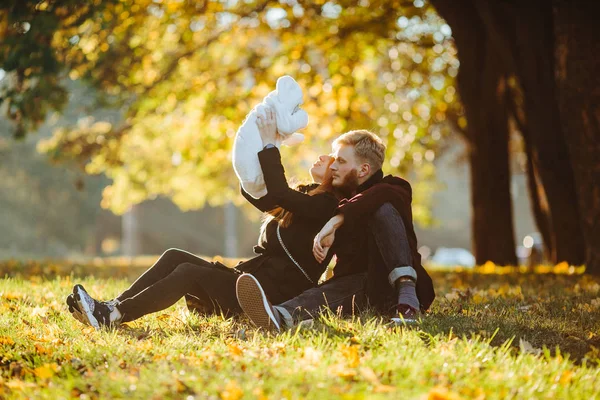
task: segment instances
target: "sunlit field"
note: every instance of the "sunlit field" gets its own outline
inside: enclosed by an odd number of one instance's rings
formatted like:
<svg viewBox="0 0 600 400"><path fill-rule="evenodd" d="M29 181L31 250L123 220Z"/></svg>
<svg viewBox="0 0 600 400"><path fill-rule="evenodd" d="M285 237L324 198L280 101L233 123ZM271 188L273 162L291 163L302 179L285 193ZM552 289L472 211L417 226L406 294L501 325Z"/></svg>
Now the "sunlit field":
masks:
<svg viewBox="0 0 600 400"><path fill-rule="evenodd" d="M536 267L534 272L488 265L469 271L432 271L438 295L430 314L426 315L419 326L408 328L396 326L370 312L344 320L330 313L277 335L258 331L243 317L227 320L219 316L207 318L188 313L183 300L164 312L148 316L114 330L95 331L72 318L63 302L75 282L82 282L91 294L103 298L114 296L142 271L145 260L135 260L139 266L126 267L126 260L112 260L113 267L51 262L6 262L2 264L0 329L1 367L0 396L4 398L213 398L230 399L253 398L413 398L446 399L471 398L524 398L588 399L600 397L600 281L581 274L581 269L565 265Z"/></svg>

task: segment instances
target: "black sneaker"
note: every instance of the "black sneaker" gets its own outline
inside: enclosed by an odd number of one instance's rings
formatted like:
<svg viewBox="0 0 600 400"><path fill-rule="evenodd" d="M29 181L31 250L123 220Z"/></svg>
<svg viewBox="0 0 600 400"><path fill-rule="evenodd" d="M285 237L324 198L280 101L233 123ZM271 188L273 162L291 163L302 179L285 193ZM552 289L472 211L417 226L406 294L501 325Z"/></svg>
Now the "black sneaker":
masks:
<svg viewBox="0 0 600 400"><path fill-rule="evenodd" d="M281 326L281 322L279 317L279 313L275 310L268 300L260 284L256 278L250 274L243 274L237 279L236 286L236 293L238 301L243 311L257 327L264 328L268 330L272 329L279 331Z"/></svg>
<svg viewBox="0 0 600 400"><path fill-rule="evenodd" d="M73 289L73 294L79 309L90 325L97 329L103 326L107 327L118 324L118 321L113 321L111 324L110 315L116 306L111 302L101 302L94 299L86 292L82 285L76 284Z"/></svg>
<svg viewBox="0 0 600 400"><path fill-rule="evenodd" d="M70 293L66 300L66 301L69 311L74 318L85 325L89 325L89 323L87 319L82 312L77 303L74 297L74 294Z"/></svg>

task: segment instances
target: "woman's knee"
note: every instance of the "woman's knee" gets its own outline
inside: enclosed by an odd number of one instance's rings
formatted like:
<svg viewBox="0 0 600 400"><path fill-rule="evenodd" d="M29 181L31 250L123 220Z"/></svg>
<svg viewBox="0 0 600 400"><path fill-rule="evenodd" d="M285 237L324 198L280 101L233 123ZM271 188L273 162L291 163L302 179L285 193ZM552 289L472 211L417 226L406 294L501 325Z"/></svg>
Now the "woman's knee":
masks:
<svg viewBox="0 0 600 400"><path fill-rule="evenodd" d="M173 272L174 273L180 275L193 276L199 274L203 268L199 266L192 263L186 262L185 262L178 265Z"/></svg>
<svg viewBox="0 0 600 400"><path fill-rule="evenodd" d="M162 259L174 259L181 256L181 250L176 248L170 248L163 252L163 254L159 257Z"/></svg>
<svg viewBox="0 0 600 400"><path fill-rule="evenodd" d="M171 264L181 264L186 262L190 262L191 260L195 260L199 261L198 257L186 251L180 249L174 248L169 248L161 255L160 259Z"/></svg>

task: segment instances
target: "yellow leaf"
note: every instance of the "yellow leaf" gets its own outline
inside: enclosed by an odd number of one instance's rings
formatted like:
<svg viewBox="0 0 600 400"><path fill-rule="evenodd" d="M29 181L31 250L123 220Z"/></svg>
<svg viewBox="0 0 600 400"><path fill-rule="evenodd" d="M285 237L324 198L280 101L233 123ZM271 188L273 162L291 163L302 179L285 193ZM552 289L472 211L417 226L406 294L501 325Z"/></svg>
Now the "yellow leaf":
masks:
<svg viewBox="0 0 600 400"><path fill-rule="evenodd" d="M189 393L193 392L189 386L187 385L182 381L178 379L177 379L175 383L176 391L179 393Z"/></svg>
<svg viewBox="0 0 600 400"><path fill-rule="evenodd" d="M351 368L349 368L342 364L336 364L329 367L329 373L332 375L340 377L346 379L353 379L357 374L356 370Z"/></svg>
<svg viewBox="0 0 600 400"><path fill-rule="evenodd" d="M441 386L438 385L431 389L428 395L427 399L430 400L453 400L461 398L456 394L448 390L448 388Z"/></svg>
<svg viewBox="0 0 600 400"><path fill-rule="evenodd" d="M48 349L44 347L39 344L35 344L35 348L37 353L41 355L48 354L52 353Z"/></svg>
<svg viewBox="0 0 600 400"><path fill-rule="evenodd" d="M243 349L239 347L236 343L229 343L228 346L228 348L231 354L235 356L239 356L243 354Z"/></svg>
<svg viewBox="0 0 600 400"><path fill-rule="evenodd" d="M478 304L482 303L485 299L483 296L478 293L473 296L472 301L474 304Z"/></svg>
<svg viewBox="0 0 600 400"><path fill-rule="evenodd" d="M360 363L360 358L358 350L359 350L359 346L354 345L352 346L346 346L342 347L341 351L345 358L346 358L348 365L348 367L352 368L356 368Z"/></svg>
<svg viewBox="0 0 600 400"><path fill-rule="evenodd" d="M560 384L565 385L571 382L573 374L573 372L569 370L563 372L559 380L559 382Z"/></svg>
<svg viewBox="0 0 600 400"><path fill-rule="evenodd" d="M56 364L43 364L45 365L35 368L33 372L36 376L42 379L46 379L51 378L54 374L56 370L57 366Z"/></svg>
<svg viewBox="0 0 600 400"><path fill-rule="evenodd" d="M396 390L396 387L388 385L380 384L374 388L374 392L377 393L386 393L391 392Z"/></svg>
<svg viewBox="0 0 600 400"><path fill-rule="evenodd" d="M236 381L230 380L227 384L225 388L221 393L220 396L222 400L239 400L243 395L243 391L239 385Z"/></svg>
<svg viewBox="0 0 600 400"><path fill-rule="evenodd" d="M4 293L3 292L2 297L8 300L18 300L22 298L23 297L22 295L18 293L8 292L9 293Z"/></svg>
<svg viewBox="0 0 600 400"><path fill-rule="evenodd" d="M2 336L1 338L0 336L0 345L13 345L14 343L14 342L11 338L6 336Z"/></svg>

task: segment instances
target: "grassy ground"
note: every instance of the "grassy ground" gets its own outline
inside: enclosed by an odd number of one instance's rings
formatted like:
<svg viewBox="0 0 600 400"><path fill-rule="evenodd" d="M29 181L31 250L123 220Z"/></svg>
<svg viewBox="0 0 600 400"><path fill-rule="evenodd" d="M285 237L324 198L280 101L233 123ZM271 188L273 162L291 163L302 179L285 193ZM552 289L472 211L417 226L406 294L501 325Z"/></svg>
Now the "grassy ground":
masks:
<svg viewBox="0 0 600 400"><path fill-rule="evenodd" d="M115 330L96 331L75 321L66 310L64 299L76 282L82 282L94 296L111 297L126 287L141 268L72 266L67 264L6 262L0 265L0 297L0 398L211 398L220 399L261 398L418 398L441 399L476 398L520 398L587 399L600 398L600 280L577 274L578 270L566 266L538 268L536 273L486 266L474 272L432 272L438 295L430 313L418 328L395 327L371 314L364 314L348 320L327 314L312 323L275 335L256 331L245 319L225 320L219 317L203 318L188 313L182 301L166 311L146 317Z"/></svg>

